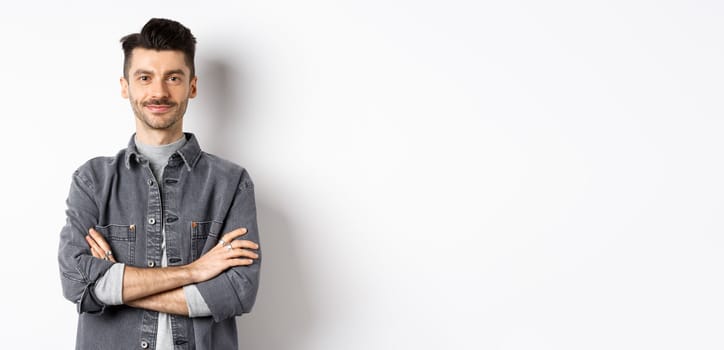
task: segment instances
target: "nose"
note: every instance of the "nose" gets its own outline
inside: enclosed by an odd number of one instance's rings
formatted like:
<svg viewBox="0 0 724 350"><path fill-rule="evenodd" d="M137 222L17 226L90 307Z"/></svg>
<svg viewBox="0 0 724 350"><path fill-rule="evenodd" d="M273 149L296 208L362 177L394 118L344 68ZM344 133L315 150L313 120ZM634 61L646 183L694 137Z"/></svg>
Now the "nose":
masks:
<svg viewBox="0 0 724 350"><path fill-rule="evenodd" d="M154 79L150 87L150 93L152 98L161 98L168 97L168 89L163 79Z"/></svg>

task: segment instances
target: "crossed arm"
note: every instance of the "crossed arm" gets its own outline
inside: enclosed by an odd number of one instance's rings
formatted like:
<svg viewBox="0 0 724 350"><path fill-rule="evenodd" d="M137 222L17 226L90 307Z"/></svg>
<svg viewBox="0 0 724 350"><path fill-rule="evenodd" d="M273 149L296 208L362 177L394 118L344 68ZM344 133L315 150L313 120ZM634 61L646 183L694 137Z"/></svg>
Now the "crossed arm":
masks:
<svg viewBox="0 0 724 350"><path fill-rule="evenodd" d="M225 234L217 245L194 262L183 266L159 268L140 268L126 265L123 276L122 297L124 304L133 307L180 315L188 316L188 308L183 290L184 286L209 280L231 267L251 265L259 256L254 250L259 249L259 245L249 240L236 239L248 232L244 227ZM85 238L95 258L105 259L115 262L109 245L101 234L90 228L89 233Z"/></svg>

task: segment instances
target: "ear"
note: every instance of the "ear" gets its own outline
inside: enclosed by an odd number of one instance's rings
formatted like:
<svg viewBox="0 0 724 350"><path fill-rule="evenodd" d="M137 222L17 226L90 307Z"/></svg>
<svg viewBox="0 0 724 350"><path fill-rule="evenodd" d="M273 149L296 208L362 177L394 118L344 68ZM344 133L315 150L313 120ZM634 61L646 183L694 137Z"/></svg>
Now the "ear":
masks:
<svg viewBox="0 0 724 350"><path fill-rule="evenodd" d="M196 97L197 93L197 77L196 75L191 79L190 83L190 87L189 98L193 98Z"/></svg>
<svg viewBox="0 0 724 350"><path fill-rule="evenodd" d="M129 98L128 87L129 86L128 82L125 77L121 77L120 80L121 90L121 94L124 99L128 99Z"/></svg>

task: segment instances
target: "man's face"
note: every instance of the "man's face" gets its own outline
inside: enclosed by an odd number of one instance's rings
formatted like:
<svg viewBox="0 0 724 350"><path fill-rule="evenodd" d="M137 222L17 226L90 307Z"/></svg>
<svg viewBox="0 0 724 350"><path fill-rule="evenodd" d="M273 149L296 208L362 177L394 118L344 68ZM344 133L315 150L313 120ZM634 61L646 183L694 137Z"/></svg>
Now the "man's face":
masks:
<svg viewBox="0 0 724 350"><path fill-rule="evenodd" d="M179 51L163 50L159 51L140 48L132 50L131 62L127 78L121 78L122 96L129 99L136 118L141 122L138 126L156 130L173 130L182 128L182 119L185 113L189 99L196 97L196 77L190 77L190 69L185 63L183 52Z"/></svg>

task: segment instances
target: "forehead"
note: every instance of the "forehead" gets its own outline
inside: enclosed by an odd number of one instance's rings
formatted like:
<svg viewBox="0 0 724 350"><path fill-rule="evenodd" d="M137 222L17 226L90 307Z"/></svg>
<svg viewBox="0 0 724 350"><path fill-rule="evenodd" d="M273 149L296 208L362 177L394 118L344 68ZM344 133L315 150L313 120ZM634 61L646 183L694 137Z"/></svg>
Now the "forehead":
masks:
<svg viewBox="0 0 724 350"><path fill-rule="evenodd" d="M184 53L182 51L170 50L157 50L141 48L135 48L132 52L129 73L132 74L137 70L141 70L161 73L174 70L183 70L187 75L190 74L190 68L186 65Z"/></svg>

